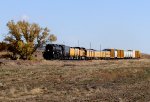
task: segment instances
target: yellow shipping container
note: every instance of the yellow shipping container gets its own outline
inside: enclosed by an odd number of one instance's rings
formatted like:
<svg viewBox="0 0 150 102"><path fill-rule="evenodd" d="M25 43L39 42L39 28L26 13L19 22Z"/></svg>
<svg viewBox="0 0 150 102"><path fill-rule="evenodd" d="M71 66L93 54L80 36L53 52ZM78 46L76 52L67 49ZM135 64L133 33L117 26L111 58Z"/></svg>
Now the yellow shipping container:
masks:
<svg viewBox="0 0 150 102"><path fill-rule="evenodd" d="M102 52L102 57L105 58L105 51Z"/></svg>
<svg viewBox="0 0 150 102"><path fill-rule="evenodd" d="M80 57L84 57L85 55L85 50L84 49L80 49L79 51L80 55Z"/></svg>
<svg viewBox="0 0 150 102"><path fill-rule="evenodd" d="M105 56L106 58L110 58L110 51L105 51Z"/></svg>
<svg viewBox="0 0 150 102"><path fill-rule="evenodd" d="M91 54L92 59L95 55L95 51L92 50L91 53Z"/></svg>
<svg viewBox="0 0 150 102"><path fill-rule="evenodd" d="M87 50L87 52L86 57L90 58L95 57L95 51L91 50Z"/></svg>
<svg viewBox="0 0 150 102"><path fill-rule="evenodd" d="M95 51L95 56L96 58L100 58L101 56L100 55L100 51Z"/></svg>
<svg viewBox="0 0 150 102"><path fill-rule="evenodd" d="M80 55L80 53L79 48L75 48L75 57L79 57Z"/></svg>
<svg viewBox="0 0 150 102"><path fill-rule="evenodd" d="M98 55L100 59L101 57L102 56L100 50Z"/></svg>
<svg viewBox="0 0 150 102"><path fill-rule="evenodd" d="M103 58L103 51L100 52L100 57Z"/></svg>
<svg viewBox="0 0 150 102"><path fill-rule="evenodd" d="M86 57L90 57L90 50L87 50Z"/></svg>
<svg viewBox="0 0 150 102"><path fill-rule="evenodd" d="M106 58L110 58L110 51L101 51L99 54L100 58L105 59Z"/></svg>
<svg viewBox="0 0 150 102"><path fill-rule="evenodd" d="M74 48L70 48L70 57L74 57L75 55L75 49Z"/></svg>
<svg viewBox="0 0 150 102"><path fill-rule="evenodd" d="M105 51L102 51L101 54L101 58L105 58Z"/></svg>

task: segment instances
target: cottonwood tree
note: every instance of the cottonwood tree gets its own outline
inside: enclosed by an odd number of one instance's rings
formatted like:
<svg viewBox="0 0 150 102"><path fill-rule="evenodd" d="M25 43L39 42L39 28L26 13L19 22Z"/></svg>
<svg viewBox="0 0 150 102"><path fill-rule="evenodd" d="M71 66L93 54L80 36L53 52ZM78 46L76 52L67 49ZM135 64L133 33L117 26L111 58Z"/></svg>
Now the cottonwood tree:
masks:
<svg viewBox="0 0 150 102"><path fill-rule="evenodd" d="M47 40L48 42L50 35L50 31L47 27L45 28L41 28L38 24L34 23L30 24L29 22L25 21L21 21L15 22L12 20L7 23L7 24L9 31L8 35L6 36L5 41L9 43L10 44L10 48L9 48L12 53L13 51L13 58L16 58L16 54L17 56L18 54L20 59L25 59L29 60L32 59L33 55L33 54L38 48L39 47L46 43Z"/></svg>

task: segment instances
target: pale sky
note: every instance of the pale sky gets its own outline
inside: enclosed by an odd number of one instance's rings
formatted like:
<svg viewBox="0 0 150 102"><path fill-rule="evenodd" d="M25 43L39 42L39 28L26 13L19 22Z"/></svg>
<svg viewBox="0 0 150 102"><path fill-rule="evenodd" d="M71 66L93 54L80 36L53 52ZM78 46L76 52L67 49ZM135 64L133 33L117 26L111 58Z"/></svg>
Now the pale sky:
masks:
<svg viewBox="0 0 150 102"><path fill-rule="evenodd" d="M148 0L2 0L0 4L0 14L1 12L0 21L0 41L2 41L7 34L8 30L6 25L8 21L12 20L16 21L24 19L32 23L34 22L38 24L43 27L47 27L52 31L50 32L54 34L58 37L58 41L55 43L64 43L70 46L77 46L79 40L80 46L87 48L91 47L90 46L90 41L93 49L99 50L100 43L102 46L102 48L110 48L127 49L131 49L140 50L145 53L150 53L150 45L149 47L150 39L150 1Z"/></svg>

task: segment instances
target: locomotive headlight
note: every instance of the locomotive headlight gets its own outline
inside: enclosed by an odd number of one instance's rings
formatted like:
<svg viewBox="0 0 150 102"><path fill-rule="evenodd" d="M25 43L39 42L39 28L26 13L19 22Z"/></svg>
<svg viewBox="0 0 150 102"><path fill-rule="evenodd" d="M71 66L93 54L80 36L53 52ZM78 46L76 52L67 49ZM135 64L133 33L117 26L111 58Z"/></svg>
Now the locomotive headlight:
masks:
<svg viewBox="0 0 150 102"><path fill-rule="evenodd" d="M50 51L48 50L47 50L48 52Z"/></svg>

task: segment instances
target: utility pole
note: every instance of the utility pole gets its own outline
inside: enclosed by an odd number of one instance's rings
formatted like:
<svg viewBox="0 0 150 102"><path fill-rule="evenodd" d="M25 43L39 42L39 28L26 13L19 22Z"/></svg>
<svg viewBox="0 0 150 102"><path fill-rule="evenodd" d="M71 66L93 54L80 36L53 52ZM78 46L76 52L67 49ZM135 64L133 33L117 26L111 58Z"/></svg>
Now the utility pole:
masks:
<svg viewBox="0 0 150 102"><path fill-rule="evenodd" d="M79 46L79 39L78 41L78 48Z"/></svg>
<svg viewBox="0 0 150 102"><path fill-rule="evenodd" d="M90 43L90 50L91 48L91 41Z"/></svg>
<svg viewBox="0 0 150 102"><path fill-rule="evenodd" d="M100 52L101 50L101 43L100 45Z"/></svg>
<svg viewBox="0 0 150 102"><path fill-rule="evenodd" d="M101 49L101 43L100 46L100 59L101 57L101 52L102 54Z"/></svg>
<svg viewBox="0 0 150 102"><path fill-rule="evenodd" d="M90 57L92 57L91 46L91 41L90 44L90 51L89 49L90 53L89 52Z"/></svg>

